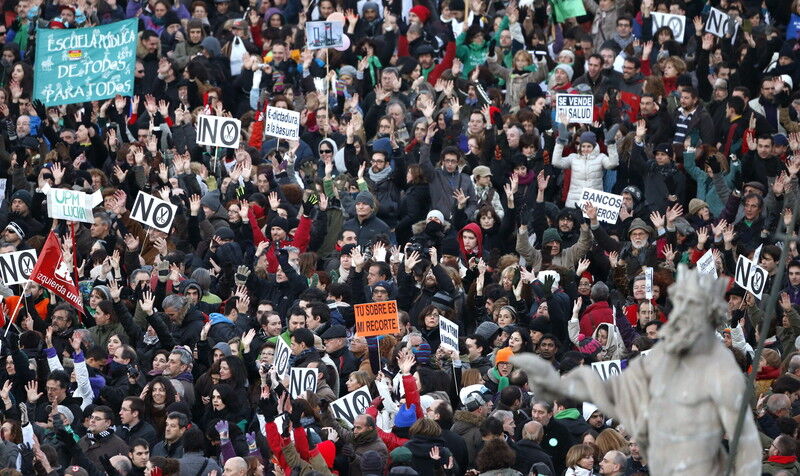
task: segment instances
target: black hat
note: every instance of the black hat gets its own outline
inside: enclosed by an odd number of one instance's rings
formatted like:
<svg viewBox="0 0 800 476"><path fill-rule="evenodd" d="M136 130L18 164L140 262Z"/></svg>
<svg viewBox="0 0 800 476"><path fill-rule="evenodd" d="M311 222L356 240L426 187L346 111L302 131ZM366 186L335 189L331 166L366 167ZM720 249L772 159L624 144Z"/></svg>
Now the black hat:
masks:
<svg viewBox="0 0 800 476"><path fill-rule="evenodd" d="M276 216L271 220L270 224L270 228L275 227L279 227L285 231L288 234L291 228L288 220L280 216Z"/></svg>
<svg viewBox="0 0 800 476"><path fill-rule="evenodd" d="M321 336L322 339L326 339L345 338L347 335L345 327L341 325L333 325L324 332Z"/></svg>
<svg viewBox="0 0 800 476"><path fill-rule="evenodd" d="M11 202L15 199L19 199L25 203L30 210L32 203L33 198L30 192L23 189L15 191L11 198Z"/></svg>
<svg viewBox="0 0 800 476"><path fill-rule="evenodd" d="M737 296L742 298L746 295L746 290L740 286L736 285L735 284L732 288L725 293L725 298L727 299L731 296Z"/></svg>
<svg viewBox="0 0 800 476"><path fill-rule="evenodd" d="M351 251L357 246L351 243L350 244L346 244L341 248L340 255L348 255L352 252Z"/></svg>
<svg viewBox="0 0 800 476"><path fill-rule="evenodd" d="M427 43L423 43L416 47L413 52L414 56L420 57L420 55L427 54L434 55L435 53L433 46Z"/></svg>
<svg viewBox="0 0 800 476"><path fill-rule="evenodd" d="M534 101L540 97L546 97L546 95L538 83L528 83L526 86L526 97L529 103Z"/></svg>
<svg viewBox="0 0 800 476"><path fill-rule="evenodd" d="M216 230L215 234L219 239L228 240L235 240L235 235L232 229L228 227L224 226Z"/></svg>
<svg viewBox="0 0 800 476"><path fill-rule="evenodd" d="M654 148L653 153L661 152L665 153L669 155L672 155L672 145L668 143L660 143Z"/></svg>

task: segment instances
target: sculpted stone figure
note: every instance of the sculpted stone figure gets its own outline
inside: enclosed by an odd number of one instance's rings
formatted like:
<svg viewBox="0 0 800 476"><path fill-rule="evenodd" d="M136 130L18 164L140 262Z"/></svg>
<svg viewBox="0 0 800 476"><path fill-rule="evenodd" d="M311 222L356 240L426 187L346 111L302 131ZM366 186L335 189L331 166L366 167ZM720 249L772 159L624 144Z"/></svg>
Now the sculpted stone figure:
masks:
<svg viewBox="0 0 800 476"><path fill-rule="evenodd" d="M723 445L723 439L733 439L737 418L745 392L746 382L731 353L716 336L715 329L722 324L726 314L724 294L728 280L699 274L680 264L676 283L668 289L674 305L667 324L660 329L662 338L646 356L634 359L623 373L604 382L588 365L577 368L563 377L559 376L550 363L532 354L525 354L512 358L512 364L526 371L537 397L567 397L594 403L606 414L619 419L636 440L645 456L652 475L708 476L724 474L728 452ZM761 474L761 448L752 415L748 410L736 455L734 475L750 476Z"/></svg>

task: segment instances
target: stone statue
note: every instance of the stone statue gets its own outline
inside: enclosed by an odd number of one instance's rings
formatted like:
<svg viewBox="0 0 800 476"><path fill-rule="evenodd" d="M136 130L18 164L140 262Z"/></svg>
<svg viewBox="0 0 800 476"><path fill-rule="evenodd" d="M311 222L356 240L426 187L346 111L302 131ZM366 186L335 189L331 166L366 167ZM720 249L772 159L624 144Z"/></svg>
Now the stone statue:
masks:
<svg viewBox="0 0 800 476"><path fill-rule="evenodd" d="M724 294L728 280L699 274L681 264L676 282L668 289L674 305L668 322L661 330L661 339L647 356L634 359L623 373L604 382L589 366L581 366L561 378L549 362L533 354L525 354L512 358L512 363L526 372L537 397L566 397L594 403L607 415L619 419L639 445L652 475L708 476L724 474L728 452L723 445L723 438L732 440L745 391L746 381L733 356L716 335L715 328L723 323L727 310ZM761 447L752 415L748 410L744 423L735 461L733 475L761 475Z"/></svg>

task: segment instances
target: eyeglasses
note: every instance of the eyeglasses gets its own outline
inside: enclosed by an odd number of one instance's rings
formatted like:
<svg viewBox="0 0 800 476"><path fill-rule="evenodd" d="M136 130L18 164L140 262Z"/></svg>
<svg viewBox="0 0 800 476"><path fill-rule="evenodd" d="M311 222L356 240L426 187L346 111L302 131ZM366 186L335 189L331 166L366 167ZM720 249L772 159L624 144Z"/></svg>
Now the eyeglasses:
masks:
<svg viewBox="0 0 800 476"><path fill-rule="evenodd" d="M332 154L333 151L329 149L322 149L318 152L320 152L320 154Z"/></svg>
<svg viewBox="0 0 800 476"><path fill-rule="evenodd" d="M90 417L90 421L101 421L108 420L107 418L103 417L98 417L93 415Z"/></svg>

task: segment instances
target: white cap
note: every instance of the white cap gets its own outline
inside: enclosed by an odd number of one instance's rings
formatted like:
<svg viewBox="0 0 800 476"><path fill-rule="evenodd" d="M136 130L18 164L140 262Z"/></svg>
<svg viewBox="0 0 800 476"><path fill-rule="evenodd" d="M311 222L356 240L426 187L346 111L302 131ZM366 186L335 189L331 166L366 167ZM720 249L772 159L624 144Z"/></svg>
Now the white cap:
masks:
<svg viewBox="0 0 800 476"><path fill-rule="evenodd" d="M426 218L426 222L429 221L434 218L438 220L443 225L445 221L444 216L439 210L434 209L434 210L429 211Z"/></svg>
<svg viewBox="0 0 800 476"><path fill-rule="evenodd" d="M793 81L791 77L787 74L784 74L780 76L780 78L783 82L787 84L789 90L793 89Z"/></svg>

